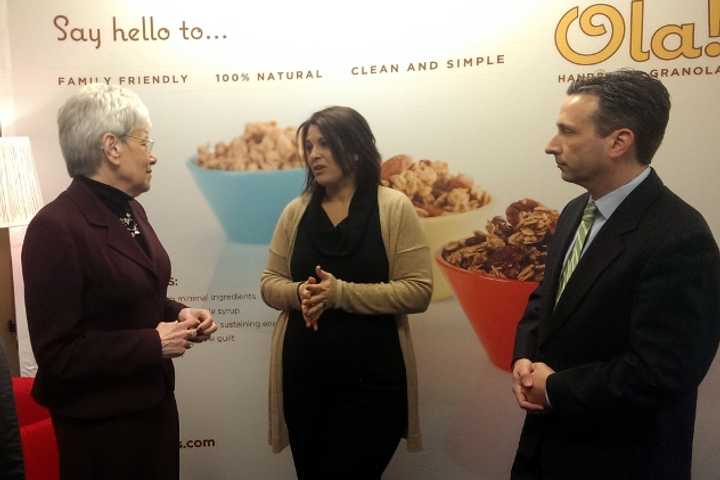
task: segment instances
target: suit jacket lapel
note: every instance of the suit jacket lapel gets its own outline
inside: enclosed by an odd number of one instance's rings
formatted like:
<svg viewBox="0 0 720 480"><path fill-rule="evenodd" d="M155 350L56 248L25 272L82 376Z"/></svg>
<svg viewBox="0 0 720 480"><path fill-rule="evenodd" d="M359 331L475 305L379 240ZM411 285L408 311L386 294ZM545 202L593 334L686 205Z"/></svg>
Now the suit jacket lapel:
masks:
<svg viewBox="0 0 720 480"><path fill-rule="evenodd" d="M147 220L139 205L136 201L131 201L130 205L132 213L135 218L144 237L144 240L148 248L149 258L140 247L141 251L150 262L153 268L153 272L157 277L160 273L160 260L165 253L153 229Z"/></svg>
<svg viewBox="0 0 720 480"><path fill-rule="evenodd" d="M108 246L144 268L157 277L157 273L153 262L138 244L130 235L127 230L107 207L81 182L74 180L67 191L70 196L85 216L88 222L96 228L104 228L107 232L107 239ZM137 222L139 217L133 207L133 213ZM144 228L142 235L149 229ZM146 227L146 222L141 228Z"/></svg>
<svg viewBox="0 0 720 480"><path fill-rule="evenodd" d="M574 208L580 212L567 212L577 215L577 220L571 223L575 227L569 232L570 240L563 243L563 248L552 262L552 288L547 290L553 294L546 302L547 321L540 325L540 341L541 345L555 331L571 318L585 297L607 268L620 257L625 248L625 236L636 228L645 211L657 198L663 186L658 176L653 171L620 205L598 233L584 254L568 282L558 303L554 305L559 277L565 254L575 232L585 202L579 202Z"/></svg>
<svg viewBox="0 0 720 480"><path fill-rule="evenodd" d="M582 257L566 286L560 298L549 316L549 320L540 331L541 342L545 340L549 335L568 320L606 268L617 259L624 249L624 243L619 236L623 230L617 228L617 223L612 225L607 222ZM551 301L553 304L557 285ZM616 218L614 213L610 220Z"/></svg>
<svg viewBox="0 0 720 480"><path fill-rule="evenodd" d="M125 226L120 223L114 216L110 216L113 220L108 221L108 245L115 250L149 271L153 276L157 277L157 273L153 262L134 238L130 235ZM141 231L141 235L145 235L146 231L138 221Z"/></svg>

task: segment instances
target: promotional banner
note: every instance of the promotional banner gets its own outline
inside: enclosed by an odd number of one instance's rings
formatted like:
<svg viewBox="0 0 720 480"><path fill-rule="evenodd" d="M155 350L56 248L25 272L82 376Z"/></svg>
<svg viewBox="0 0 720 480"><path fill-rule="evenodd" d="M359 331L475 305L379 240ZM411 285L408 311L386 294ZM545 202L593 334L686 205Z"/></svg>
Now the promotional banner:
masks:
<svg viewBox="0 0 720 480"><path fill-rule="evenodd" d="M157 161L151 190L139 198L173 263L169 295L184 304L211 309L220 328L211 342L197 346L175 362L181 423L181 460L184 479L295 478L289 448L275 456L267 444L267 399L271 336L278 312L264 305L258 287L273 229L283 207L302 191L306 174L297 153L295 129L314 112L333 104L353 107L369 121L384 160L383 183L411 197L432 249L435 289L428 311L409 317L418 365L423 452L408 454L403 441L383 478L507 479L524 417L512 396L509 369L515 327L531 291L543 277L544 249L559 211L583 189L562 181L552 156L544 154L568 86L573 80L625 67L645 70L668 86L673 104L666 137L652 164L665 183L704 215L717 239L720 229L716 127L720 122L720 0L605 1L423 2L241 2L39 1L0 0L0 32L7 33L6 61L0 76L12 83L0 90L3 134L30 136L45 201L53 199L70 183L57 141L57 107L86 84L111 83L135 90L150 109ZM720 414L710 406L720 392L720 370L717 359L701 388L695 434L694 479L718 479Z"/></svg>

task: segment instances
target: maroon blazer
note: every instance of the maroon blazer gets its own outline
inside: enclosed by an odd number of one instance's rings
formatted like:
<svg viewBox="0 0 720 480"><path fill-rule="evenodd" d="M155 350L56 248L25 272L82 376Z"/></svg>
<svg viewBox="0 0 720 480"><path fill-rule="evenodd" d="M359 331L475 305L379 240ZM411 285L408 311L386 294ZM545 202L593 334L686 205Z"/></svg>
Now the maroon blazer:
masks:
<svg viewBox="0 0 720 480"><path fill-rule="evenodd" d="M166 295L170 274L170 261L151 226L141 205L132 199L130 206L151 253L149 257L110 210L81 182L74 180L66 191L39 211L28 227L22 253L26 303L31 342L38 366L33 395L38 402L48 407L54 414L77 418L101 418L134 412L155 406L174 389L174 373L172 362L161 357L161 343L155 328L160 321L174 321L184 305L168 300Z"/></svg>

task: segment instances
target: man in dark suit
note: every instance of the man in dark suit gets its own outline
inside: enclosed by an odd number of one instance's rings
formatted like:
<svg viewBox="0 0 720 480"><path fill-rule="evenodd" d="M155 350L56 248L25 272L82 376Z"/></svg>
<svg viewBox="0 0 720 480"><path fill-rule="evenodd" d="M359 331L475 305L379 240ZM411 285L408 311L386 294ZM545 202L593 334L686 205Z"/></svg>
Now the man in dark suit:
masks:
<svg viewBox="0 0 720 480"><path fill-rule="evenodd" d="M7 480L24 480L24 468L21 444L11 379L4 349L0 344L0 478Z"/></svg>
<svg viewBox="0 0 720 480"><path fill-rule="evenodd" d="M520 407L528 411L512 470L512 479L690 480L697 389L713 360L720 336L720 259L716 243L703 217L665 186L648 164L662 141L670 110L669 94L661 82L642 72L625 70L575 82L569 88L557 122L557 131L545 150L553 156L564 180L583 186L588 192L572 200L563 210L547 255L545 279L532 295L517 330L513 369L513 391Z"/></svg>

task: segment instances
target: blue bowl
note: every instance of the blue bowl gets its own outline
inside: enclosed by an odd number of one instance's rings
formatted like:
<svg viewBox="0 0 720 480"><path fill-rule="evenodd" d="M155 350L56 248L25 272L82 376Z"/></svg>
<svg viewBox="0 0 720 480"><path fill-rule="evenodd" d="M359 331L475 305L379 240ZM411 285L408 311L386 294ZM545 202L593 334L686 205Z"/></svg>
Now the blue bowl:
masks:
<svg viewBox="0 0 720 480"><path fill-rule="evenodd" d="M266 171L230 171L206 169L198 165L194 156L188 162L188 167L194 179L226 233L228 240L243 244L269 244L277 221L284 207L303 190L305 179L305 169Z"/></svg>

